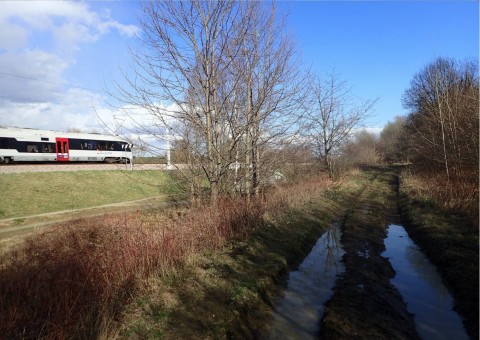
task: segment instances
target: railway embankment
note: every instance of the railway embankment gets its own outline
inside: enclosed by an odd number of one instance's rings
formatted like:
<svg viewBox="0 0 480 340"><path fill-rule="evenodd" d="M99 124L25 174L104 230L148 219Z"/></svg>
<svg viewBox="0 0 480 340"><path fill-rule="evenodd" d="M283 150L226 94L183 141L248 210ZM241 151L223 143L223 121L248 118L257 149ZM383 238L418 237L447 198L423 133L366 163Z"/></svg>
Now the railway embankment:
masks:
<svg viewBox="0 0 480 340"><path fill-rule="evenodd" d="M48 280L42 283L47 290L53 287L60 271L63 284L68 283L67 274L88 285L83 287L65 285L60 288L71 288L76 295L52 292L43 294L52 305L52 296L59 298L59 303L42 312L44 305L33 300L25 305L24 320L30 320L29 311L37 315L36 324L21 325L34 334L36 329L56 335L131 338L261 338L268 334L272 323L272 310L274 303L283 293L288 271L296 269L315 243L334 221L342 220L342 243L346 253L343 257L345 270L337 279L332 297L326 304L325 317L319 321L320 337L328 339L339 338L419 338L413 318L391 280L395 273L388 260L382 256L388 224L402 219L397 210L396 173L394 169L378 168L355 173L338 183L318 182L315 191L312 183L276 191L271 200L252 205L226 200L213 209L209 207L191 211L175 208L117 219L103 218L71 221L63 231L57 228L55 233L44 233L40 239L32 238L29 244L36 250L24 256L36 256L35 260L8 269L14 281L0 286L17 290L17 282L35 282L19 280L17 276L39 271ZM478 252L468 253L471 245L460 232L449 228L452 237L448 241L457 244L453 255L461 255L466 273L456 276L445 262L437 262L438 271L449 273L448 277L467 281L472 288L478 281L478 269L470 267L478 258ZM462 314L462 308L468 308L468 301L454 294L457 308L465 320L470 336L475 338L468 323L476 312ZM77 306L65 305L70 314L62 313L61 299L78 295ZM426 232L428 241L435 247L446 241L438 233ZM46 326L64 322L62 330ZM470 290L468 298L473 299L476 293ZM3 292L7 297L16 296L11 292ZM64 319L75 310L75 317ZM15 327L11 326L9 334L15 334Z"/></svg>
<svg viewBox="0 0 480 340"><path fill-rule="evenodd" d="M101 171L124 170L128 171L149 170L169 170L185 166L181 164L173 166L169 169L166 164L140 164L134 163L133 165L127 164L127 165L119 163L112 164L104 163L83 163L74 162L70 163L21 163L4 165L0 165L0 174L16 173L45 172L64 172L87 171Z"/></svg>
<svg viewBox="0 0 480 340"><path fill-rule="evenodd" d="M83 171L70 171L14 173L0 173L0 188L2 188L2 200L0 200L0 219L7 219L11 218L20 219L28 216L87 208L93 208L98 206L144 199L165 195L175 198L181 198L181 186L170 172L151 170L132 171L116 170L109 171L91 170ZM1 168L12 168L10 166Z"/></svg>

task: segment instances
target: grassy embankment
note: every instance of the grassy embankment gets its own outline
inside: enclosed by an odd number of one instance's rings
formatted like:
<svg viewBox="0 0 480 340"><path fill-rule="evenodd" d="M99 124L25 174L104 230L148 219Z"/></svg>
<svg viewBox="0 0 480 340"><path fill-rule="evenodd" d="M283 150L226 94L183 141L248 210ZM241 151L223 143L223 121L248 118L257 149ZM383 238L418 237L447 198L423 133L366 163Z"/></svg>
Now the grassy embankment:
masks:
<svg viewBox="0 0 480 340"><path fill-rule="evenodd" d="M473 339L478 339L479 333L479 265L479 242L478 217L472 217L472 206L476 206L476 214L478 215L478 192L466 201L464 212L453 213L451 206L434 193L442 189L442 182L432 183L404 171L400 176L399 195L400 206L407 223L406 227L410 236L422 249L432 263L436 265L445 283L455 298L455 308L463 318L469 336ZM461 205L461 201L456 203Z"/></svg>
<svg viewBox="0 0 480 340"><path fill-rule="evenodd" d="M179 188L169 173L153 170L131 171L119 171L92 171L58 172L20 173L8 173L0 174L0 185L2 196L0 203L0 219L7 218L20 218L25 216L51 212L93 207L101 205L148 198L166 194L171 195Z"/></svg>
<svg viewBox="0 0 480 340"><path fill-rule="evenodd" d="M118 217L112 216L72 221L29 237L11 252L2 255L0 278L0 332L8 337L43 337L47 338L117 336L132 338L248 337L261 332L270 310L269 299L277 284L289 267L302 259L325 228L349 207L364 185L365 178L358 174L349 180L334 185L325 178L313 178L306 182L273 190L269 193L268 198L251 202L227 199L220 201L216 207L202 207L190 210L171 208L162 212Z"/></svg>
<svg viewBox="0 0 480 340"><path fill-rule="evenodd" d="M270 323L272 302L286 273L303 259L320 236L333 221L343 216L366 183L366 178L358 173L341 184L315 187L315 183L307 183L279 190L269 198L261 223L247 237L235 239L219 250L209 251L188 260L186 266L172 278L153 279L143 293L138 295L127 308L123 316L120 336L130 338L163 338L167 339L180 338L228 338L239 339L261 337L267 331L266 326Z"/></svg>

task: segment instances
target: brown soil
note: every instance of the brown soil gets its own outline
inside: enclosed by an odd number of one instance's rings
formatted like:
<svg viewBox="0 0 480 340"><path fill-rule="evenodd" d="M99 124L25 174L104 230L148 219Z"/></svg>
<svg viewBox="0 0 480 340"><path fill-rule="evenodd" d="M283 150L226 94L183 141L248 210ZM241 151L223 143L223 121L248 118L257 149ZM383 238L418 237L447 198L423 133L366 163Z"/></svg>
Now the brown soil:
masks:
<svg viewBox="0 0 480 340"><path fill-rule="evenodd" d="M333 297L327 303L318 338L323 339L415 339L419 338L412 315L408 312L399 292L390 282L395 273L388 260L380 255L385 250L384 243L388 221L396 218L396 197L395 193L389 184L392 175L381 173L366 188L360 197L357 204L351 210L344 225L342 240L346 253L343 258L346 272L337 280Z"/></svg>

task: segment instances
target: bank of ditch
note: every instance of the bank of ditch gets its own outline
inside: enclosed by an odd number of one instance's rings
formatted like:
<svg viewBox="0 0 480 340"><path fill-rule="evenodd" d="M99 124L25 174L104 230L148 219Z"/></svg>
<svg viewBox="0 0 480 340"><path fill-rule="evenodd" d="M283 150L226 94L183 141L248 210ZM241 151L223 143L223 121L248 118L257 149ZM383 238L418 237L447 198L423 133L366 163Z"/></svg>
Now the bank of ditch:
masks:
<svg viewBox="0 0 480 340"><path fill-rule="evenodd" d="M139 294L126 309L121 319L117 336L129 338L152 338L179 339L196 338L233 339L260 338L267 334L271 319L272 302L281 292L282 283L288 271L296 267L308 253L319 237L334 221L343 217L353 204L368 181L368 175L358 172L341 183L331 186L318 195L310 197L301 204L273 215L266 214L264 224L256 229L249 237L236 240L220 250L207 252L190 259L189 263L173 276L151 278L144 288L143 294Z"/></svg>
<svg viewBox="0 0 480 340"><path fill-rule="evenodd" d="M333 183L324 176L314 177L305 182L273 189L263 198L247 201L240 198L223 198L214 206L204 206L196 208L174 207L158 211L106 215L63 222L28 236L8 249L0 249L0 333L9 338L193 338L240 338L257 336L268 323L271 307L269 302L288 269L303 259L324 229L348 210L367 180L363 174L358 172L341 182Z"/></svg>
<svg viewBox="0 0 480 340"><path fill-rule="evenodd" d="M413 182L408 175L401 173L399 180L399 189L398 196L399 206L404 219L404 225L409 235L437 268L444 283L454 297L454 309L462 316L465 328L471 339L479 339L479 237L478 226L465 215L448 213L428 195L418 195L420 182Z"/></svg>

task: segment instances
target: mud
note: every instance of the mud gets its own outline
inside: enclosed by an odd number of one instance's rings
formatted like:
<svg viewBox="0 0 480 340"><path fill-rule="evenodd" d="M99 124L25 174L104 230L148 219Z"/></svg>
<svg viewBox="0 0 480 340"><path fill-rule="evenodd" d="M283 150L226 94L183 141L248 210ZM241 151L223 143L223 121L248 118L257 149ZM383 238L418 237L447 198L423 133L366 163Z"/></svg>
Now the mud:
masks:
<svg viewBox="0 0 480 340"><path fill-rule="evenodd" d="M419 338L412 315L408 311L399 292L390 282L395 274L388 260L381 256L385 249L384 244L388 222L398 218L396 206L396 196L391 182L394 175L385 173L377 173L370 184L366 188L359 198L356 205L350 211L344 224L342 241L346 253L343 258L346 271L337 281L332 299L327 302L325 315L320 325L319 339L415 339Z"/></svg>
<svg viewBox="0 0 480 340"><path fill-rule="evenodd" d="M441 208L431 204L427 206L411 199L402 191L402 186L400 182L399 205L403 218L404 226L412 240L420 247L422 251L436 267L449 291L454 296L454 308L463 319L463 323L470 338L479 339L479 234L477 225L464 216L454 216L444 213Z"/></svg>

